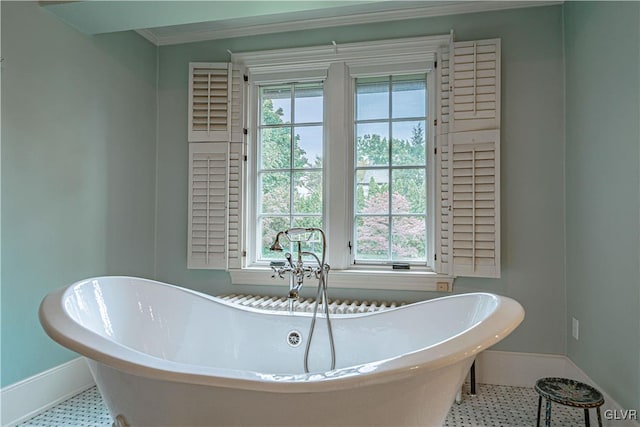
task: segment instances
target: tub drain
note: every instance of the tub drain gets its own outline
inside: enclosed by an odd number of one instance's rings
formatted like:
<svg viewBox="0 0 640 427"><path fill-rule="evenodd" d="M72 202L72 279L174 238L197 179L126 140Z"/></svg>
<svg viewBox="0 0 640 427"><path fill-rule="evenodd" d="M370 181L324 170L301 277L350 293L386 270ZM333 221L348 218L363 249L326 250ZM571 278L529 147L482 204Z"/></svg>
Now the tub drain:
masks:
<svg viewBox="0 0 640 427"><path fill-rule="evenodd" d="M294 331L290 331L287 336L287 342L290 346L294 347L298 347L301 344L302 340L302 336L300 332L295 330Z"/></svg>

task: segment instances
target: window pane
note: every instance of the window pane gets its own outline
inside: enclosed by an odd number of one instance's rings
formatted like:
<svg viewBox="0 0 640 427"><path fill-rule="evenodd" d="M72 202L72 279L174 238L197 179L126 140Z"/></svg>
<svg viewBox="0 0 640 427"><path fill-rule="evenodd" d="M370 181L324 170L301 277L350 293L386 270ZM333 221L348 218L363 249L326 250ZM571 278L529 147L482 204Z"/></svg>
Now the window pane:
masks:
<svg viewBox="0 0 640 427"><path fill-rule="evenodd" d="M360 260L385 260L389 259L389 216L368 216L366 217L356 217L356 258Z"/></svg>
<svg viewBox="0 0 640 427"><path fill-rule="evenodd" d="M366 79L357 79L356 88L356 120L361 120L384 119L389 117L389 81L387 77L382 78Z"/></svg>
<svg viewBox="0 0 640 427"><path fill-rule="evenodd" d="M426 260L426 238L425 234L426 226L425 216L403 216L401 217L393 217L392 222L392 259L395 260L421 261Z"/></svg>
<svg viewBox="0 0 640 427"><path fill-rule="evenodd" d="M295 123L318 123L323 121L323 83L308 83L304 84L295 84L295 112L294 117Z"/></svg>
<svg viewBox="0 0 640 427"><path fill-rule="evenodd" d="M263 169L289 169L291 161L291 145L290 141L291 137L291 128L286 127L280 128L268 128L260 130L260 151L261 163L260 167Z"/></svg>
<svg viewBox="0 0 640 427"><path fill-rule="evenodd" d="M262 172L260 175L260 213L269 213L288 214L290 211L290 172Z"/></svg>
<svg viewBox="0 0 640 427"><path fill-rule="evenodd" d="M393 193L392 202L392 213L396 214L401 213L417 213L424 214L426 211L426 190L425 169L394 169L392 172L392 189Z"/></svg>
<svg viewBox="0 0 640 427"><path fill-rule="evenodd" d="M298 172L294 173L294 213L322 214L322 172L318 171L306 171L304 172Z"/></svg>
<svg viewBox="0 0 640 427"><path fill-rule="evenodd" d="M320 258L322 254L322 245L320 233L316 232L304 237L309 237L308 241L303 242L301 246L303 251L313 252ZM318 216L314 216L312 217L294 217L293 222L293 227L312 228L323 228L322 217ZM303 258L305 259L312 260L313 258L309 256Z"/></svg>
<svg viewBox="0 0 640 427"><path fill-rule="evenodd" d="M259 243L261 247L257 250L263 259L282 259L284 255L280 252L272 251L269 249L274 242L275 237L278 232L289 228L289 217L264 217L259 220L259 230L258 234L260 237ZM286 238L283 238L280 243L286 247Z"/></svg>
<svg viewBox="0 0 640 427"><path fill-rule="evenodd" d="M323 134L322 126L306 126L304 127L296 127L294 131L295 139L294 164L294 168L322 168Z"/></svg>
<svg viewBox="0 0 640 427"><path fill-rule="evenodd" d="M392 82L392 118L398 118L421 117L426 117L426 81L424 75L419 76L394 76Z"/></svg>
<svg viewBox="0 0 640 427"><path fill-rule="evenodd" d="M380 170L365 169L356 171L357 178L356 191L356 213L376 213L389 214L389 179L388 170L384 169Z"/></svg>
<svg viewBox="0 0 640 427"><path fill-rule="evenodd" d="M393 137L392 150L392 163L394 166L425 165L426 161L425 121L402 121L392 123L392 133Z"/></svg>
<svg viewBox="0 0 640 427"><path fill-rule="evenodd" d="M271 125L291 122L291 85L285 85L281 86L277 86L261 87L261 125Z"/></svg>
<svg viewBox="0 0 640 427"><path fill-rule="evenodd" d="M322 228L323 224L322 223L322 216L297 216L293 218L293 227L310 228L312 227L317 228ZM318 236L314 236L314 239L319 241Z"/></svg>
<svg viewBox="0 0 640 427"><path fill-rule="evenodd" d="M376 166L389 164L389 125L386 123L378 123L356 124L356 156L357 166Z"/></svg>

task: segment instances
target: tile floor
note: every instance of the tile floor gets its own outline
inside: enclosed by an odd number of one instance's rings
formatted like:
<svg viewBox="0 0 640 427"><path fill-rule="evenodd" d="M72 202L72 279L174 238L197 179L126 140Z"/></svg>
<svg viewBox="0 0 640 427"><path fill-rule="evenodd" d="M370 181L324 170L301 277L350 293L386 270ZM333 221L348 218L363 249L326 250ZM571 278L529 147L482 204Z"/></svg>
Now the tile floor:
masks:
<svg viewBox="0 0 640 427"><path fill-rule="evenodd" d="M454 404L443 426L450 427L514 427L535 426L537 411L537 395L532 388L511 387L479 384L477 396L464 395L463 401L460 405ZM94 387L19 425L23 427L111 427L112 420L96 387ZM570 427L584 425L583 411L554 404L552 408L552 426Z"/></svg>

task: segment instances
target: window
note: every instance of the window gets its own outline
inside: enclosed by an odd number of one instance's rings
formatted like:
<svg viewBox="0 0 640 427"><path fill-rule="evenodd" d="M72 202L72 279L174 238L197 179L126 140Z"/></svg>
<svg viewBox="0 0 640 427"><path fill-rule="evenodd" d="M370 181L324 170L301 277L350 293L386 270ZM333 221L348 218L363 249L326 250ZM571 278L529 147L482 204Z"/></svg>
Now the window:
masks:
<svg viewBox="0 0 640 427"><path fill-rule="evenodd" d="M427 261L427 241L430 237L427 233L427 183L428 177L426 132L428 96L427 85L427 74L399 75L370 78L359 78L355 80L355 176L354 183L355 187L353 239L355 251L354 262L358 264L404 261L425 265Z"/></svg>
<svg viewBox="0 0 640 427"><path fill-rule="evenodd" d="M346 185L353 185L354 210L351 214L352 227L342 233L351 236L347 244L353 248L350 264L386 264L397 261L410 262L417 265L426 265L427 261L427 176L427 74L399 75L355 79L353 125L355 143L348 146L355 159L353 175L346 170L328 170L327 175L337 177ZM294 227L326 227L323 218L323 116L324 82L270 84L258 86L256 149L258 159L255 188L256 203L255 264L279 258L283 255L268 250L278 231ZM315 241L305 242L304 250L312 250ZM345 147L335 147L343 152Z"/></svg>
<svg viewBox="0 0 640 427"><path fill-rule="evenodd" d="M255 239L257 243L255 257L256 262L282 258L282 254L271 252L269 248L278 232L293 227L323 227L322 203L323 197L323 82L312 82L297 84L293 83L259 86L257 140L257 153L259 160L257 167L256 203L256 221L258 227ZM313 250L313 242L305 242L304 250Z"/></svg>
<svg viewBox="0 0 640 427"><path fill-rule="evenodd" d="M268 284L268 263L283 256L268 251L277 232L290 227L322 226L328 237L327 259L332 269L331 286L387 289L440 290L443 281L449 290L454 276L500 277L499 193L500 97L500 39L454 43L450 35L341 45L233 54L234 70L246 74L245 83L234 74L231 94L244 93L243 109L232 100L231 122L245 126L243 145L231 144L228 152L229 188L227 262L233 284ZM239 143L242 127L231 126L230 141ZM410 264L410 271L392 271L392 263ZM305 242L305 249L313 252L315 242Z"/></svg>

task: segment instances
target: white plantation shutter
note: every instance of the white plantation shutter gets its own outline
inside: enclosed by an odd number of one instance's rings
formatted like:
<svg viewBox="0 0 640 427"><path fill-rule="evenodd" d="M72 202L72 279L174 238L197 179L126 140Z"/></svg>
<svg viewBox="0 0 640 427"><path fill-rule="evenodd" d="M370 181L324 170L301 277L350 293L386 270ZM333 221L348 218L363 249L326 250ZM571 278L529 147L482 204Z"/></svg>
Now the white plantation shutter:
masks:
<svg viewBox="0 0 640 427"><path fill-rule="evenodd" d="M451 58L451 111L449 132L469 131L500 128L500 39L453 43Z"/></svg>
<svg viewBox="0 0 640 427"><path fill-rule="evenodd" d="M449 246L451 250L454 276L500 277L499 202L499 130L459 132L449 134L450 147L449 174L449 190L452 209L451 214L452 222L449 229Z"/></svg>
<svg viewBox="0 0 640 427"><path fill-rule="evenodd" d="M228 117L228 128L219 142L189 143L189 185L188 268L197 269L217 269L240 268L242 259L242 216L242 169L244 165L245 121L244 105L246 93L246 84L241 68L230 66Z"/></svg>
<svg viewBox="0 0 640 427"><path fill-rule="evenodd" d="M228 227L228 268L241 268L243 256L242 215L243 210L242 183L244 160L246 116L246 103L247 85L241 68L233 68L232 88L231 141L229 159L229 207L228 216L229 220Z"/></svg>
<svg viewBox="0 0 640 427"><path fill-rule="evenodd" d="M438 215L436 272L455 276L500 277L500 155L500 39L451 43L448 49L440 51L439 86L439 120L437 128L437 177L440 191Z"/></svg>
<svg viewBox="0 0 640 427"><path fill-rule="evenodd" d="M233 66L231 74L232 83L231 86L231 99L230 118L231 128L230 141L233 142L244 143L245 114L244 107L245 104L244 99L246 92L246 82L244 78L243 70L237 66Z"/></svg>
<svg viewBox="0 0 640 427"><path fill-rule="evenodd" d="M437 113L436 140L436 191L437 195L436 206L436 246L435 269L437 273L450 274L449 231L450 212L449 207L449 169L448 165L449 157L448 129L449 125L449 91L450 87L449 76L449 46L440 48L436 88L437 88L439 104Z"/></svg>
<svg viewBox="0 0 640 427"><path fill-rule="evenodd" d="M228 190L229 194L228 225L228 268L241 268L242 264L242 238L241 234L242 228L242 222L241 218L242 210L242 199L241 188L242 167L244 163L242 160L242 144L233 144L230 146L229 169L229 186Z"/></svg>
<svg viewBox="0 0 640 427"><path fill-rule="evenodd" d="M189 216L188 239L188 268L215 269L227 269L228 203L228 187L229 145L221 143L189 143Z"/></svg>
<svg viewBox="0 0 640 427"><path fill-rule="evenodd" d="M232 67L230 63L189 63L189 110L188 121L189 131L188 142L221 141L226 142L230 140L232 113Z"/></svg>

